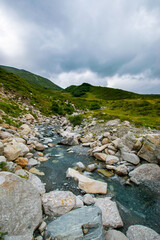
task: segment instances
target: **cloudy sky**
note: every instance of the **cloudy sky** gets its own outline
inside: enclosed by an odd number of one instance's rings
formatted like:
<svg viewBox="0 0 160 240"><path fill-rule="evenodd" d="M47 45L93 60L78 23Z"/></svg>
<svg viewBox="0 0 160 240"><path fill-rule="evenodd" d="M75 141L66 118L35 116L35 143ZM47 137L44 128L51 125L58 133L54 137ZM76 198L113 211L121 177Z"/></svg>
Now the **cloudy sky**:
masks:
<svg viewBox="0 0 160 240"><path fill-rule="evenodd" d="M136 0L132 1L126 0L29 0L0 0L0 64L11 66L27 70L51 79L53 82L64 88L72 84L77 85L86 82L96 85L119 88L140 93L160 93L160 0Z"/></svg>

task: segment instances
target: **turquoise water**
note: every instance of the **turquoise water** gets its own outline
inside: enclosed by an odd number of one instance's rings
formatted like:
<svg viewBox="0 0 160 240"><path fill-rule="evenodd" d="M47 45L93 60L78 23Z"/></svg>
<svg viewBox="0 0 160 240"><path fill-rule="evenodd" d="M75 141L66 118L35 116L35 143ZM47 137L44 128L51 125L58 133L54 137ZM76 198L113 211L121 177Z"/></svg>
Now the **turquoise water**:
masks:
<svg viewBox="0 0 160 240"><path fill-rule="evenodd" d="M144 186L139 186L133 185L129 186L124 184L124 179L120 177L116 176L109 178L103 176L95 171L89 175L92 178L106 182L107 182L108 186L108 191L107 196L112 196L112 199L117 202L120 214L124 224L124 228L120 229L125 232L129 226L135 224L139 224L147 226L151 228L160 233L160 196L152 192ZM41 165L37 168L45 173L45 176L40 176L41 180L46 183L46 188L47 192L54 190L71 190L74 194L79 195L79 194L83 195L85 193L77 187L77 182L70 178L66 179L66 172L69 167L74 167L76 162L80 161L87 165L93 163L95 163L95 159L87 154L89 148L85 148L78 146L71 147L67 146L60 145L56 145L56 147L46 149L45 154L49 159L49 161L41 163ZM42 133L50 135L52 127L48 127L41 129ZM53 143L57 144L60 140L59 136L55 135L52 137ZM69 148L71 151L67 152Z"/></svg>

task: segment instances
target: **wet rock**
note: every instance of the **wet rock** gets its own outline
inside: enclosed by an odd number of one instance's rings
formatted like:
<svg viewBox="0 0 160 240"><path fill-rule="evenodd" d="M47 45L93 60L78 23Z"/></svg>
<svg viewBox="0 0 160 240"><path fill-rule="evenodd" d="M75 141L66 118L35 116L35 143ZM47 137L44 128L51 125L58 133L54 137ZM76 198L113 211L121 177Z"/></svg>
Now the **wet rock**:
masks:
<svg viewBox="0 0 160 240"><path fill-rule="evenodd" d="M43 162L48 161L48 158L46 157L40 157L39 156L38 161Z"/></svg>
<svg viewBox="0 0 160 240"><path fill-rule="evenodd" d="M111 155L108 155L106 158L106 164L111 165L115 164L119 162L119 158L115 156Z"/></svg>
<svg viewBox="0 0 160 240"><path fill-rule="evenodd" d="M107 177L110 177L114 175L114 173L105 169L98 169L97 172Z"/></svg>
<svg viewBox="0 0 160 240"><path fill-rule="evenodd" d="M105 194L107 193L107 183L102 182L94 180L85 176L84 176L77 171L71 168L68 168L68 169L66 173L66 177L71 177L75 179L76 180L78 180L78 187L83 190L87 193L91 193L96 194L96 193Z"/></svg>
<svg viewBox="0 0 160 240"><path fill-rule="evenodd" d="M135 154L133 153L123 152L122 155L123 160L133 164L136 165L138 165L140 161L139 157Z"/></svg>
<svg viewBox="0 0 160 240"><path fill-rule="evenodd" d="M95 153L94 152L94 157L98 160L105 162L107 157L107 154L103 153L97 153L99 152Z"/></svg>
<svg viewBox="0 0 160 240"><path fill-rule="evenodd" d="M85 166L82 162L78 162L77 161L76 166L79 170L84 171L85 170Z"/></svg>
<svg viewBox="0 0 160 240"><path fill-rule="evenodd" d="M20 134L24 135L28 135L31 131L31 128L26 124L24 124L20 126L19 131L20 129Z"/></svg>
<svg viewBox="0 0 160 240"><path fill-rule="evenodd" d="M54 221L49 224L48 224L45 236L46 238L50 236L54 239L64 239L71 240L75 239L94 240L103 240L104 238L104 233L102 223L102 217L100 209L96 207L85 207L87 206L80 208L72 211L58 218Z"/></svg>
<svg viewBox="0 0 160 240"><path fill-rule="evenodd" d="M95 170L96 168L97 170L97 164L92 164L88 165L86 169L87 169L87 171L91 172Z"/></svg>
<svg viewBox="0 0 160 240"><path fill-rule="evenodd" d="M52 216L59 216L64 214L72 210L74 207L76 203L76 197L72 192L68 191L51 191L51 192L43 194L42 199L42 203L44 208L45 214Z"/></svg>
<svg viewBox="0 0 160 240"><path fill-rule="evenodd" d="M160 134L158 134L152 135L154 134L146 136L144 143L142 147L138 153L138 156L147 161L151 163L159 163L160 165Z"/></svg>
<svg viewBox="0 0 160 240"><path fill-rule="evenodd" d="M111 230L107 231L107 232L105 236L105 240L128 240L128 239L122 232L115 230Z"/></svg>
<svg viewBox="0 0 160 240"><path fill-rule="evenodd" d="M46 175L43 173L45 172L42 172L37 169L33 167L33 168L30 169L29 172L42 176Z"/></svg>
<svg viewBox="0 0 160 240"><path fill-rule="evenodd" d="M45 184L41 182L43 181L40 180L40 178L33 174L29 172L22 169L20 170L18 170L14 173L17 175L23 178L24 178L35 187L35 188L41 195L45 193L46 192L45 189Z"/></svg>
<svg viewBox="0 0 160 240"><path fill-rule="evenodd" d="M123 223L118 211L117 206L115 202L111 201L109 197L105 197L107 198L103 198L95 199L95 206L99 207L101 209L102 213L102 217L103 225L106 227L111 227L115 228L122 227L123 225Z"/></svg>
<svg viewBox="0 0 160 240"><path fill-rule="evenodd" d="M129 227L127 232L127 236L129 240L160 240L160 235L153 230L145 226L141 225L133 225Z"/></svg>
<svg viewBox="0 0 160 240"><path fill-rule="evenodd" d="M154 164L144 164L138 167L134 170L129 173L130 178L131 176L130 180L136 184L140 184L141 183L145 185L151 189L152 190L154 190L160 192L160 167L158 165Z"/></svg>
<svg viewBox="0 0 160 240"><path fill-rule="evenodd" d="M128 173L128 169L124 164L122 165L118 165L120 166L116 167L115 171L116 173L117 174L121 176L127 175Z"/></svg>
<svg viewBox="0 0 160 240"><path fill-rule="evenodd" d="M0 175L0 220L1 232L8 232L7 239L28 239L24 236L32 236L33 232L38 225L41 221L42 217L41 201L40 196L36 189L29 183L24 179L21 178L14 174L7 172L1 172ZM12 236L12 238L8 238L8 236ZM27 238L30 239L32 238Z"/></svg>
<svg viewBox="0 0 160 240"><path fill-rule="evenodd" d="M9 143L5 143L4 148L4 156L8 159L6 160L10 161L14 160L19 157L21 150L18 143L14 140L13 141Z"/></svg>
<svg viewBox="0 0 160 240"><path fill-rule="evenodd" d="M40 164L36 159L32 158L31 157L28 161L28 166L35 166Z"/></svg>
<svg viewBox="0 0 160 240"><path fill-rule="evenodd" d="M84 204L89 205L96 203L95 202L94 197L93 199L92 195L88 194L86 194L83 196L83 200Z"/></svg>

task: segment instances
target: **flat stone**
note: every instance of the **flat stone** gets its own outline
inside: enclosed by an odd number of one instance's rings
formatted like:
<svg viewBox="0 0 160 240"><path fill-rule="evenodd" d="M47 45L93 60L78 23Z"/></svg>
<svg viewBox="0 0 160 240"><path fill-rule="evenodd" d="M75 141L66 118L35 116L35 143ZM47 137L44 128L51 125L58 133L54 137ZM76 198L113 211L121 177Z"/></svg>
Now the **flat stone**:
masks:
<svg viewBox="0 0 160 240"><path fill-rule="evenodd" d="M33 167L33 168L30 169L29 172L42 176L46 175L43 173L45 172L40 171L37 169Z"/></svg>
<svg viewBox="0 0 160 240"><path fill-rule="evenodd" d="M122 155L123 160L133 164L136 165L138 165L140 161L139 157L135 154L126 152L123 152Z"/></svg>
<svg viewBox="0 0 160 240"><path fill-rule="evenodd" d="M111 177L115 174L114 173L105 169L98 169L97 172L107 177Z"/></svg>
<svg viewBox="0 0 160 240"><path fill-rule="evenodd" d="M116 228L124 226L121 218L119 214L119 212L117 206L115 202L111 201L109 197L105 197L107 198L103 198L95 199L95 206L99 207L101 209L102 213L102 217L103 225L106 227L111 227Z"/></svg>
<svg viewBox="0 0 160 240"><path fill-rule="evenodd" d="M1 232L8 232L8 236L13 236L9 239L21 239L19 238L14 238L21 235L22 239L27 239L22 237L23 235L32 236L34 230L38 226L42 219L42 214L41 199L39 194L37 190L33 187L31 183L28 182L24 179L14 174L7 172L0 172L0 220Z"/></svg>
<svg viewBox="0 0 160 240"><path fill-rule="evenodd" d="M40 143L36 143L35 147L37 151L42 151L46 148L45 147L44 145Z"/></svg>
<svg viewBox="0 0 160 240"><path fill-rule="evenodd" d="M128 239L122 232L115 230L111 230L107 231L105 238L105 240L128 240Z"/></svg>
<svg viewBox="0 0 160 240"><path fill-rule="evenodd" d="M48 223L47 229L45 235L46 238L52 237L52 239L63 239L72 240L76 239L93 240L104 240L104 232L102 224L102 218L101 211L99 208L95 207L85 207L87 206L80 208L72 211L58 218L54 221L49 224Z"/></svg>
<svg viewBox="0 0 160 240"><path fill-rule="evenodd" d="M62 215L72 210L74 207L76 203L76 197L72 192L68 191L51 191L51 192L43 194L42 199L42 203L44 208L45 214L52 216L57 216Z"/></svg>
<svg viewBox="0 0 160 240"><path fill-rule="evenodd" d="M107 183L102 182L94 180L85 176L84 176L77 171L71 168L68 168L67 172L66 173L66 177L71 177L78 181L78 187L83 190L87 193L91 193L95 194L97 193L102 194L106 194L107 192Z"/></svg>
<svg viewBox="0 0 160 240"><path fill-rule="evenodd" d="M48 158L46 157L40 157L39 156L38 161L43 162L48 161Z"/></svg>
<svg viewBox="0 0 160 240"><path fill-rule="evenodd" d="M160 240L160 235L158 233L151 229L145 226L141 225L133 225L129 227L127 232L127 236L129 240Z"/></svg>
<svg viewBox="0 0 160 240"><path fill-rule="evenodd" d="M104 144L106 145L102 145L101 147L95 147L93 150L93 154L98 152L102 152L103 150L107 148L108 144Z"/></svg>

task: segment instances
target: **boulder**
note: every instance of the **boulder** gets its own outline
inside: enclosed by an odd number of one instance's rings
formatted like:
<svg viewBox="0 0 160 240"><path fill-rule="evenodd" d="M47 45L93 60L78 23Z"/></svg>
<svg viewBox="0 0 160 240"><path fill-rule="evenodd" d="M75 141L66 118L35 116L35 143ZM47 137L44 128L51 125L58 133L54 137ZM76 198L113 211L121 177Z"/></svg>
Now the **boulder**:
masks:
<svg viewBox="0 0 160 240"><path fill-rule="evenodd" d="M116 173L117 174L121 176L129 174L128 173L128 168L123 164L122 165L118 165L120 166L116 167L115 171Z"/></svg>
<svg viewBox="0 0 160 240"><path fill-rule="evenodd" d="M7 172L0 172L0 220L1 232L8 232L7 239L26 239L28 240L33 238L27 238L24 236L32 236L34 230L38 226L42 219L41 199L39 194L36 189L32 185L32 184L28 182L24 179L14 174Z"/></svg>
<svg viewBox="0 0 160 240"><path fill-rule="evenodd" d="M122 232L115 230L111 230L107 231L105 236L105 240L128 240L128 239Z"/></svg>
<svg viewBox="0 0 160 240"><path fill-rule="evenodd" d="M119 162L119 158L113 155L107 155L106 160L106 164L110 165L117 164L115 163Z"/></svg>
<svg viewBox="0 0 160 240"><path fill-rule="evenodd" d="M97 193L102 194L106 194L107 192L107 183L102 182L94 180L85 176L81 174L77 171L71 168L68 168L67 172L66 173L66 177L71 177L78 181L78 187L83 190L87 193L91 193L95 194Z"/></svg>
<svg viewBox="0 0 160 240"><path fill-rule="evenodd" d="M40 180L40 178L33 174L29 172L22 169L18 170L14 173L17 175L21 177L26 179L28 182L32 184L41 195L45 193L46 192L45 189L45 184L41 182L43 181Z"/></svg>
<svg viewBox="0 0 160 240"><path fill-rule="evenodd" d="M79 143L77 138L78 136L74 133L66 132L63 136L62 141L61 139L60 144L65 145L73 146L74 145L78 145Z"/></svg>
<svg viewBox="0 0 160 240"><path fill-rule="evenodd" d="M130 179L130 180L136 184L140 184L141 183L145 185L151 189L151 190L155 190L159 192L160 192L160 167L158 165L154 164L143 164L135 169L129 173Z"/></svg>
<svg viewBox="0 0 160 240"><path fill-rule="evenodd" d="M103 225L106 227L111 227L116 228L124 226L121 218L119 214L119 212L117 206L115 202L111 201L109 197L105 197L107 198L101 198L95 199L95 206L99 207L101 209L102 213L102 217Z"/></svg>
<svg viewBox="0 0 160 240"><path fill-rule="evenodd" d="M142 147L138 153L138 156L147 161L151 163L156 163L160 164L160 134L154 134L146 136L145 141L144 139L144 143Z"/></svg>
<svg viewBox="0 0 160 240"><path fill-rule="evenodd" d="M138 165L140 161L139 157L135 154L133 153L123 152L122 155L123 160L135 165Z"/></svg>
<svg viewBox="0 0 160 240"><path fill-rule="evenodd" d="M102 143L102 145L108 144L110 140L107 138L103 138Z"/></svg>
<svg viewBox="0 0 160 240"><path fill-rule="evenodd" d="M86 169L87 171L91 172L95 170L96 168L97 170L97 164L89 164Z"/></svg>
<svg viewBox="0 0 160 240"><path fill-rule="evenodd" d="M24 135L28 135L31 131L31 128L26 124L22 124L19 129L20 130L20 134Z"/></svg>
<svg viewBox="0 0 160 240"><path fill-rule="evenodd" d="M8 159L6 160L10 161L14 160L20 156L21 149L20 148L18 143L14 140L13 141L9 143L5 143L4 148L4 156Z"/></svg>
<svg viewBox="0 0 160 240"><path fill-rule="evenodd" d="M45 235L45 239L51 237L51 239L63 239L72 240L76 239L93 240L104 240L104 232L102 224L102 218L101 211L99 208L95 207L88 207L84 206L84 207L74 210L62 216L61 216L52 222L48 224L47 229Z"/></svg>
<svg viewBox="0 0 160 240"><path fill-rule="evenodd" d="M99 152L95 153L94 152L94 157L98 160L105 162L107 157L107 154L103 153L97 153Z"/></svg>
<svg viewBox="0 0 160 240"><path fill-rule="evenodd" d="M39 171L39 170L34 167L33 167L29 170L29 172L42 176L46 175L44 173L44 172Z"/></svg>
<svg viewBox="0 0 160 240"><path fill-rule="evenodd" d="M129 240L160 240L160 235L158 233L151 229L145 226L141 225L133 225L128 228L127 234L126 234Z"/></svg>
<svg viewBox="0 0 160 240"><path fill-rule="evenodd" d="M76 197L72 192L68 191L51 191L51 192L43 194L42 198L42 202L45 214L52 216L59 216L64 214L72 210L74 207L76 203Z"/></svg>

